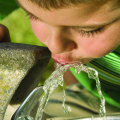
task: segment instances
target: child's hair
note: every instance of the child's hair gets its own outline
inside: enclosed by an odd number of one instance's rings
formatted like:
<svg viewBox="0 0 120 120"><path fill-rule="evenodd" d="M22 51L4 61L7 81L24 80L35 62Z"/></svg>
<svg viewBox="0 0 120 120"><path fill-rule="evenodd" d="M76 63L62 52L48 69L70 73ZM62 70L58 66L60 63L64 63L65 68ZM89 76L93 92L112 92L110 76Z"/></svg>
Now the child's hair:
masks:
<svg viewBox="0 0 120 120"><path fill-rule="evenodd" d="M57 9L67 7L74 5L77 5L81 3L85 3L96 2L105 3L106 2L115 1L113 0L29 0L32 2L36 3L42 8L48 9L53 8ZM116 1L115 3L115 7L120 7L120 0L115 0Z"/></svg>
<svg viewBox="0 0 120 120"><path fill-rule="evenodd" d="M31 2L35 2L36 3L42 8L48 9L53 8L57 9L67 7L73 5L77 5L81 3L88 2L99 2L104 1L104 2L109 0L30 0Z"/></svg>

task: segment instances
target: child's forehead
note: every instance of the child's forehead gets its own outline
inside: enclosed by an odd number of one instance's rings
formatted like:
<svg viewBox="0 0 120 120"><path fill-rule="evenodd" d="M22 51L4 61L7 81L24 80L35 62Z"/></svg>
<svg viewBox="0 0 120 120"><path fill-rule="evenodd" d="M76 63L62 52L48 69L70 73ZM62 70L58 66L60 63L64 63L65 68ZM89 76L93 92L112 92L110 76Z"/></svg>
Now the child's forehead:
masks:
<svg viewBox="0 0 120 120"><path fill-rule="evenodd" d="M42 10L46 10L51 12L51 10L54 11L59 11L61 9L66 9L71 10L69 9L73 10L71 9L75 8L83 11L83 13L89 12L90 10L90 12L93 11L93 12L99 10L99 9L103 9L103 11L107 11L105 10L109 11L113 10L117 8L120 8L120 4L119 5L118 3L117 5L118 2L120 3L120 2L120 0L110 0L106 0L106 2L103 1L105 0L101 0L101 3L100 0L91 0L89 0L94 2L82 2L76 5L73 5L69 7L68 5L68 7L60 8L56 9L51 7L50 9L44 9ZM40 5L36 3L30 1L34 1L36 0L24 0L20 1L22 0L17 0L19 5L26 10L31 7L32 9L37 8L37 9L39 13L39 9L42 9ZM60 1L62 0L58 0L56 1ZM45 0L42 0L43 2ZM41 1L39 0L36 1ZM99 1L97 2L95 1ZM99 4L97 3L99 2Z"/></svg>
<svg viewBox="0 0 120 120"><path fill-rule="evenodd" d="M106 3L96 4L98 3L92 3L86 4L82 3L76 6L66 8L56 9L51 8L50 10L47 10L40 7L37 4L33 3L29 0L18 0L21 7L28 11L39 18L43 21L47 23L58 25L64 25L68 26L69 25L71 26L76 25L80 25L82 23L87 25L88 23L93 24L93 22L97 21L97 23L95 24L102 22L106 23L108 20L113 21L111 20L117 16L114 16L114 11L111 11L115 3L110 1ZM66 21L67 19L67 23Z"/></svg>

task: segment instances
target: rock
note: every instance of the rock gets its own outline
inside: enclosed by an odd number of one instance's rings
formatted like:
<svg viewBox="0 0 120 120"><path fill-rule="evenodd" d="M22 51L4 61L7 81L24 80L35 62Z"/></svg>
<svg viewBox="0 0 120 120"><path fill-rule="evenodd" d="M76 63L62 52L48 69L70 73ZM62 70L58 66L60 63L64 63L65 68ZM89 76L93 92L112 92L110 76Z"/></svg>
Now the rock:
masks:
<svg viewBox="0 0 120 120"><path fill-rule="evenodd" d="M14 104L21 103L26 97L38 84L42 75L42 73L48 62L50 58L50 52L47 48L39 46L23 44L11 43L0 43L0 120L3 120L4 114L9 103Z"/></svg>

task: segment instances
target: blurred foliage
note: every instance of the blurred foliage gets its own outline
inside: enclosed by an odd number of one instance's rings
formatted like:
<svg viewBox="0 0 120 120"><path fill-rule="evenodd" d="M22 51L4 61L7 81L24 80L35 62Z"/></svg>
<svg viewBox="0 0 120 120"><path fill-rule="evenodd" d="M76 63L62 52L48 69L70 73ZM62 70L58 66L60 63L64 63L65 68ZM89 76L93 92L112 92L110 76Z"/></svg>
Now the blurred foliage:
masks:
<svg viewBox="0 0 120 120"><path fill-rule="evenodd" d="M18 9L11 13L11 14L1 21L0 20L0 24L2 24L6 26L9 30L11 39L11 42L18 43L31 44L33 45L46 46L40 42L36 37L33 32L31 27L30 22L27 15L26 14L23 10L19 8L20 9ZM48 77L54 69L53 64L53 63L52 59L51 59L44 73L42 78L41 79L43 80L39 80L42 82L39 84L43 84L45 79L49 78Z"/></svg>
<svg viewBox="0 0 120 120"><path fill-rule="evenodd" d="M12 13L3 20L0 23L4 24L9 30L11 38L11 41L17 43L23 43L27 44L40 45L44 46L36 37L32 31L32 30L29 19L28 18L28 17L25 12L21 9L18 9Z"/></svg>

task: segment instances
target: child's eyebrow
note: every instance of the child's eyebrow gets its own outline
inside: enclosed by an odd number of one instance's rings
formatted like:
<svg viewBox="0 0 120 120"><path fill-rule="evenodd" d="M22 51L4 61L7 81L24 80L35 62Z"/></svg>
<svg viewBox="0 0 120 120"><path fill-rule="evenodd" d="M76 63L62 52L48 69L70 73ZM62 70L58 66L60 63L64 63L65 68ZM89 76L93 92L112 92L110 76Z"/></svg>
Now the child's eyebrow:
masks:
<svg viewBox="0 0 120 120"><path fill-rule="evenodd" d="M115 22L120 19L120 18L116 17L118 18L115 18L108 22L97 24L84 25L82 26L83 25L70 26L69 27L77 28L86 29L92 29L101 28L105 26L109 25Z"/></svg>

